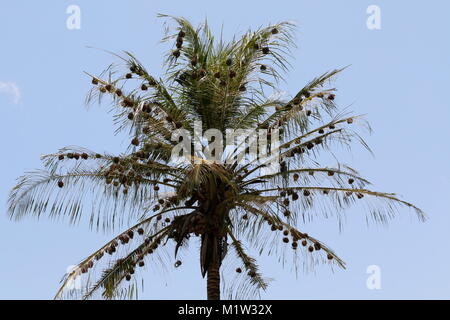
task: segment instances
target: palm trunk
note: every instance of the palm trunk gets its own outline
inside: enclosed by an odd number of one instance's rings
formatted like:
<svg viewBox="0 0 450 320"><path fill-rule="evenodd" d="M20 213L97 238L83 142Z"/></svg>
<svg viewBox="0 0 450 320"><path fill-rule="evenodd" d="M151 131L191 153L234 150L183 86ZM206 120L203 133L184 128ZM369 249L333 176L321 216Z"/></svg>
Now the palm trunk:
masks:
<svg viewBox="0 0 450 320"><path fill-rule="evenodd" d="M218 261L214 261L209 265L207 273L207 299L210 300L220 300L220 262Z"/></svg>

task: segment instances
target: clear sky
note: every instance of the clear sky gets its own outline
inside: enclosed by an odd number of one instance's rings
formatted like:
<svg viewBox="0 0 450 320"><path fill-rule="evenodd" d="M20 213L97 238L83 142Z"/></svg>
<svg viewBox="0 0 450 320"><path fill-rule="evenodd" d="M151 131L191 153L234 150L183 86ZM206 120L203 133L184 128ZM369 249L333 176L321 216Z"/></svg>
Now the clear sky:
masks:
<svg viewBox="0 0 450 320"><path fill-rule="evenodd" d="M419 223L406 208L388 227L366 226L360 210L349 210L345 229L340 233L336 222L319 220L305 227L306 231L329 244L347 263L349 269L332 271L325 266L310 274L295 276L288 267L283 268L275 259L262 258L263 274L275 279L262 297L269 299L409 299L450 299L450 216L449 201L450 173L449 124L450 36L450 3L446 1L384 1L380 0L324 1L235 1L110 1L39 1L9 0L0 3L0 117L1 121L0 194L0 298L52 299L67 267L76 263L101 245L110 236L91 232L87 225L69 226L65 223L29 218L18 223L9 221L6 214L7 195L17 176L28 170L41 167L39 156L67 145L78 145L99 151L121 152L129 141L121 137L113 137L114 128L106 107L84 108L84 97L91 84L82 71L97 73L114 60L111 56L85 46L93 46L117 52L124 50L132 51L155 74L160 74L163 48L158 42L163 33L163 20L156 18L157 13L186 16L196 25L206 17L218 33L223 23L226 36L280 20L292 20L298 23L297 43L291 71L282 89L294 93L312 78L333 68L351 65L336 81L339 106L349 106L357 113L365 113L375 132L366 138L375 153L375 158L358 146L352 155L339 154L375 184L373 189L398 193L424 210L430 218L426 223ZM183 266L163 278L150 272L142 298L205 298L205 282L201 278L196 252L193 257L184 261ZM381 290L369 290L366 285L367 267L375 264L381 269ZM78 5L81 10L81 30L69 30L66 26L68 5ZM381 30L368 30L366 8L377 4L381 10Z"/></svg>

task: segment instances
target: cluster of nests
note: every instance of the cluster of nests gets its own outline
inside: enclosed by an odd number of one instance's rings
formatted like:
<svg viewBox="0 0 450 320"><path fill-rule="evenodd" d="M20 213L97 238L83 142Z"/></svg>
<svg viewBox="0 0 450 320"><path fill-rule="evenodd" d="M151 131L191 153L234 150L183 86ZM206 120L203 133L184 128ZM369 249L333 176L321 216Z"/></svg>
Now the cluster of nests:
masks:
<svg viewBox="0 0 450 320"><path fill-rule="evenodd" d="M225 87L227 84L225 77L228 77L228 79L234 79L237 75L235 70L229 70L225 73L218 71L212 73L213 77L218 80L220 86ZM204 69L197 70L193 70L190 74L184 73L180 75L180 80L185 81L189 78L193 80L204 78L208 72ZM182 30L180 30L177 36L176 41L176 49L172 53L173 57L179 58L181 54L181 50L183 46L184 38L187 34ZM257 43L254 43L254 50L261 50L262 53L266 55L270 52L269 47L265 46L261 46ZM195 55L193 55L190 60L191 67L196 67L198 64L198 57ZM233 63L233 59L229 58L225 60L226 67L231 67ZM239 91L243 92L246 91L246 86L243 84L239 86ZM267 70L267 66L261 65L259 70L263 71ZM273 35L278 33L278 29L274 28L271 31Z"/></svg>
<svg viewBox="0 0 450 320"><path fill-rule="evenodd" d="M282 231L283 235L282 241L286 244L290 242L289 236L292 238L291 245L294 250L298 248L298 243L301 239L301 245L304 247L308 246L308 252L318 251L322 249L322 245L317 241L313 241L308 238L308 234L304 233L301 233L294 229L289 230L285 229L281 225L277 225L269 219L265 219L267 223L271 226L271 230L275 232ZM333 257L331 254L327 254L327 259L332 261ZM287 209L284 214L289 216L291 214Z"/></svg>
<svg viewBox="0 0 450 320"><path fill-rule="evenodd" d="M131 275L134 274L136 266L143 267L145 264L144 259L144 255L148 254L152 254L158 247L162 243L160 238L155 239L151 245L152 238L148 237L144 240L144 244L147 246L146 248L142 247L136 249L136 256L130 263L130 265L127 269L127 273L124 278L128 281L131 280ZM134 230L129 230L117 237L117 240L112 241L106 248L99 252L95 256L95 260L99 260L103 257L104 253L111 255L115 253L119 244L118 239L120 242L120 244L124 245L128 243L134 236ZM94 264L93 260L91 259L81 267L81 273L87 273L89 269L93 268ZM137 228L136 233L141 236L145 233L143 228ZM177 267L181 266L182 262L178 259L173 266ZM123 262L123 259L118 259L117 263Z"/></svg>
<svg viewBox="0 0 450 320"><path fill-rule="evenodd" d="M171 206L178 206L180 202L179 198L176 196L174 196L169 198L163 199L155 199L157 200L157 204L152 208L153 212L157 212L158 211L162 208L167 208ZM157 192L158 190L159 192L160 188L158 185L153 185L153 190ZM157 219L158 221L162 220L162 216L158 214ZM165 218L166 223L170 222L170 218ZM169 179L165 179L163 181L165 182Z"/></svg>
<svg viewBox="0 0 450 320"><path fill-rule="evenodd" d="M291 197L292 201L296 201L299 199L299 195L296 191L292 189L287 189L289 190L282 190L279 192L280 196L284 198L283 202L284 206L289 206L290 202L291 201L289 197ZM307 197L311 195L311 192L307 189L303 189L303 196ZM294 173L292 177L294 182L297 182L299 179L299 174L295 173ZM364 194L358 192L356 195L358 199L362 199L364 196ZM330 170L327 173L328 176L334 176L335 172L336 171ZM356 181L352 178L349 178L347 182L351 185ZM348 191L344 194L347 196L351 196L353 193L352 191ZM329 190L324 190L322 191L325 195L329 194ZM313 176L314 175L314 171L312 169L309 173L309 175ZM286 213L290 212L287 209L287 212L285 212L285 216L289 216L290 215Z"/></svg>
<svg viewBox="0 0 450 320"><path fill-rule="evenodd" d="M108 92L113 93L118 97L122 97L120 105L125 108L130 108L136 111L136 102L132 99L128 97L124 96L122 90L118 88L116 88L111 84L107 84L103 86L99 86L100 92L104 93ZM144 118L150 116L148 115L152 112L158 113L158 110L152 110L152 104L159 104L155 102L151 103L146 101L142 106L142 115ZM132 73L127 73L125 76L126 79L131 79L134 73L139 76L142 76L144 72L136 65L134 65L129 68ZM141 85L141 90L148 90L149 87L154 87L158 84L154 79L149 77L146 82ZM178 129L182 127L182 122L178 121L174 121L169 115L165 119L167 122L172 123L174 127ZM135 112L129 112L127 116L129 120L133 120L135 116ZM131 143L136 146L140 144L138 138L134 138ZM93 78L91 82L95 85L99 84L98 78ZM143 133L145 134L150 131L150 127L143 127Z"/></svg>
<svg viewBox="0 0 450 320"><path fill-rule="evenodd" d="M283 106L276 106L275 109L277 111L285 110L289 110L293 108L294 106L300 110L303 110L302 101L311 97L311 93L309 91L305 90L300 93L300 94L287 104ZM325 97L325 93L321 92L320 92L316 94L315 93L313 97L317 97L322 99L325 98L329 100L331 101L335 100L335 94L330 93ZM311 116L312 115L312 111L310 110L306 110L306 114L307 116Z"/></svg>
<svg viewBox="0 0 450 320"><path fill-rule="evenodd" d="M62 154L58 155L58 158L60 161L66 159L73 159L78 160L80 159L87 160L90 158L98 158L96 159L102 158L102 155L97 153L93 156L91 156L84 152L82 153L77 153L69 152L71 153ZM60 179L57 183L58 187L61 188L64 186L64 182L61 180Z"/></svg>
<svg viewBox="0 0 450 320"><path fill-rule="evenodd" d="M113 93L117 95L117 97L122 97L123 93L121 89L115 88L113 84L107 83L98 87L99 91L103 93L110 92L108 93ZM140 77L144 76L144 71L137 65L132 65L130 68L130 72L125 74L124 79L133 79L133 73ZM148 90L149 87L155 87L158 83L151 77L146 77L146 82L142 83L141 88L142 91ZM99 85L99 80L93 76L91 83L94 85ZM126 101L125 97L124 102L128 104L131 101Z"/></svg>

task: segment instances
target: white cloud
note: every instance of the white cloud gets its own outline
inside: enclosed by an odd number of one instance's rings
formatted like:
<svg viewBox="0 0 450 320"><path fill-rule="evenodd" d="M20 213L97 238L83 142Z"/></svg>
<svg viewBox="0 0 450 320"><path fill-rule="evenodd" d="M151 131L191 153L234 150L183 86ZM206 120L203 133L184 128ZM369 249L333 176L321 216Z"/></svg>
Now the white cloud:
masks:
<svg viewBox="0 0 450 320"><path fill-rule="evenodd" d="M19 104L21 101L21 95L20 90L17 84L13 82L1 82L0 80L0 93L4 93L5 95L9 96L11 103L15 104Z"/></svg>

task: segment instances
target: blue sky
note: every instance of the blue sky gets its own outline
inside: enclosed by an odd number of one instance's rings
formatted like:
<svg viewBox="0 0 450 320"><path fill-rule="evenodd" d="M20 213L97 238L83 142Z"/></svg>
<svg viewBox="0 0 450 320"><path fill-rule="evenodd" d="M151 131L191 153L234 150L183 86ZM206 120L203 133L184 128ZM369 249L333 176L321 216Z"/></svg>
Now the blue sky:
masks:
<svg viewBox="0 0 450 320"><path fill-rule="evenodd" d="M0 215L0 299L44 299L52 298L67 267L76 263L101 245L110 236L91 232L86 225L70 226L65 223L29 218L18 223L9 221L6 214L7 195L17 176L28 170L40 167L39 156L67 145L77 145L100 151L120 152L126 148L128 138L112 136L114 129L106 107L84 108L84 97L91 84L82 71L97 73L114 60L111 56L85 47L92 46L116 52L131 50L155 75L160 73L164 47L158 43L163 33L163 21L155 17L157 13L185 16L196 24L206 17L218 33L223 23L226 36L280 20L292 20L298 23L297 42L291 71L281 88L292 93L314 77L333 68L351 65L336 81L339 105L367 115L375 133L365 137L375 153L375 158L358 146L351 155L339 154L375 184L374 189L398 193L424 210L430 218L426 223L419 223L408 210L402 210L389 227L366 226L362 213L355 209L348 210L346 227L340 233L335 221L316 220L305 229L331 246L347 263L349 269L332 271L327 267L320 267L313 273L295 277L288 267L283 268L273 259L261 258L264 275L275 279L262 297L272 299L450 299L449 208L450 171L449 126L450 115L448 86L450 78L449 3L442 1L324 1L126 1L28 1L18 0L0 2L0 25L2 44L0 55L1 172L0 199L2 211ZM142 298L205 298L205 284L200 275L197 256L194 256L165 278L150 273ZM66 8L73 4L81 7L81 30L66 29ZM366 26L368 5L377 5L381 8L382 30L369 30ZM368 290L366 268L377 264L381 271L381 290Z"/></svg>

